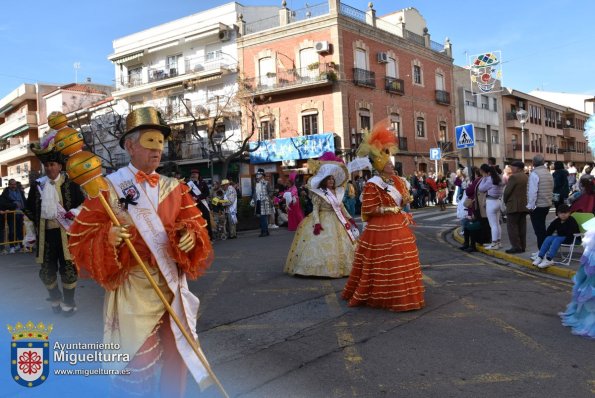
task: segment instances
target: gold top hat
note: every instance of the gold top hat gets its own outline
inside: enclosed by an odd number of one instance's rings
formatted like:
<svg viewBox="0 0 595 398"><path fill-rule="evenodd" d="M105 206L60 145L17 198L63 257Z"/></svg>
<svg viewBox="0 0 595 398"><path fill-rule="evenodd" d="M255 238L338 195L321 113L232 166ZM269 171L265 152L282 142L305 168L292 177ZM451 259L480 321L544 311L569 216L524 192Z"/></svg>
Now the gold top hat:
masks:
<svg viewBox="0 0 595 398"><path fill-rule="evenodd" d="M127 135L144 128L151 129L155 129L160 131L164 134L164 139L168 138L171 132L170 128L162 118L160 113L155 107L144 107L136 109L129 113L126 119L126 130L120 139L120 146L124 149L124 142Z"/></svg>

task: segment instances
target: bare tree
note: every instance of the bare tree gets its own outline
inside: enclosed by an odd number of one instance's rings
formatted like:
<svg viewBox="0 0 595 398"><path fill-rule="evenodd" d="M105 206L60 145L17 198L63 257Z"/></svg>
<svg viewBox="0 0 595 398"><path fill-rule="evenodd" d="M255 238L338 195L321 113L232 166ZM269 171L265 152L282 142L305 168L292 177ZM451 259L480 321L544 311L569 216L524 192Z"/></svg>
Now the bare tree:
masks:
<svg viewBox="0 0 595 398"><path fill-rule="evenodd" d="M256 115L259 104L265 103L267 99L254 94L242 78L238 78L238 88L229 86L215 94L211 94L203 104L193 106L189 100L183 99L177 105L169 104L161 108L162 113L167 122L179 117L191 117L190 133L194 141L202 144L202 149L211 162L221 163L221 175L227 176L229 166L233 161L247 158L249 152L257 151L259 144L251 150L250 143L256 135L259 139L256 123ZM173 158L180 158L182 140L176 136L178 132L174 131L169 145L173 145Z"/></svg>
<svg viewBox="0 0 595 398"><path fill-rule="evenodd" d="M86 147L102 159L102 163L109 168L113 169L117 169L122 161L119 149L119 139L124 131L125 117L119 114L114 108L113 103L109 103L107 111L102 113L86 109L82 111L75 112L70 118L73 127L79 130L82 134Z"/></svg>

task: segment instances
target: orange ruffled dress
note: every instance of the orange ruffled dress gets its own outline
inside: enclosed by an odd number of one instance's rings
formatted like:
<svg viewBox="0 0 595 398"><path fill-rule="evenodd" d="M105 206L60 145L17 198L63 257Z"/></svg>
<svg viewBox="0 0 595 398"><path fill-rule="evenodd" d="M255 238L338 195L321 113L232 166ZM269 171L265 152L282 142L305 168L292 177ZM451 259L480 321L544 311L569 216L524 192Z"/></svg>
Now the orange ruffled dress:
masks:
<svg viewBox="0 0 595 398"><path fill-rule="evenodd" d="M384 308L394 311L407 311L423 308L425 304L421 270L415 236L408 226L411 215L401 212L397 214L391 213L372 215L381 206L403 206L410 201L410 195L402 179L398 177L393 177L394 185L404 200L400 203L396 203L392 196L381 187L371 181L364 186L362 209L362 217L368 224L360 237L356 250L352 270L342 295L348 302L349 306L366 305L372 307Z"/></svg>

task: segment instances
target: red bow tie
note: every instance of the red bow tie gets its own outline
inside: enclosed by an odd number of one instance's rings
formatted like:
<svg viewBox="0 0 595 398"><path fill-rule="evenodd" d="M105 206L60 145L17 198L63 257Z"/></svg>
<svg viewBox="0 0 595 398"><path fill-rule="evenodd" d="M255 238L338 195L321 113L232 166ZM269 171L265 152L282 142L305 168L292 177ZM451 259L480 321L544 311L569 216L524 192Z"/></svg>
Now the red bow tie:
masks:
<svg viewBox="0 0 595 398"><path fill-rule="evenodd" d="M148 175L142 171L139 170L135 175L135 178L137 183L141 183L145 181L152 187L153 187L157 186L159 179L159 174L152 174Z"/></svg>

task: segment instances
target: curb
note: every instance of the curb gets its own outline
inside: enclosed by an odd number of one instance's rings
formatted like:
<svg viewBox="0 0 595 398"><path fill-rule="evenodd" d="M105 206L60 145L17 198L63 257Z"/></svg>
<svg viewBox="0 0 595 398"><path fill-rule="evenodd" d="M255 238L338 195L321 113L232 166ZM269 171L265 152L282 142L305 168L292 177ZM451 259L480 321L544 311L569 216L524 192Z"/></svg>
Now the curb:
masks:
<svg viewBox="0 0 595 398"><path fill-rule="evenodd" d="M505 260L512 263L526 267L532 270L535 270L571 280L575 274L576 271L553 265L544 269L534 266L530 260L518 257L501 251L487 249L477 244L477 250L487 255ZM464 243L464 239L459 234L461 227L454 229L452 233L453 239L459 243Z"/></svg>

